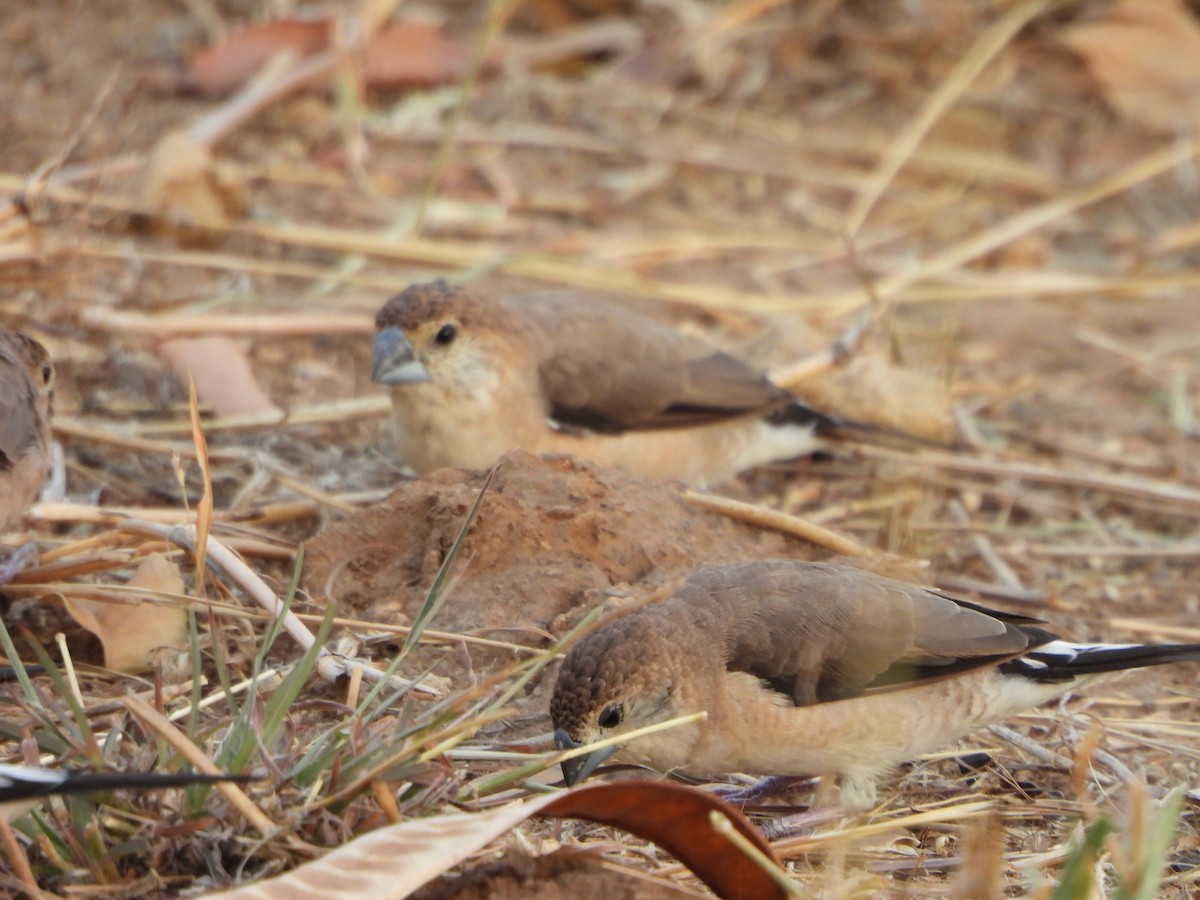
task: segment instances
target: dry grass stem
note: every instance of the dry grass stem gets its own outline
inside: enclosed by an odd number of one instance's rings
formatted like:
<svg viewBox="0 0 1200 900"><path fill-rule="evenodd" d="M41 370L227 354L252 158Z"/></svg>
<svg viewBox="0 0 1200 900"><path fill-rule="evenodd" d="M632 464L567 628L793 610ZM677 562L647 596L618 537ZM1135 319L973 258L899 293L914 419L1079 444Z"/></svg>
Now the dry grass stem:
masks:
<svg viewBox="0 0 1200 900"><path fill-rule="evenodd" d="M1177 504L1186 508L1200 507L1200 491L1184 485L1138 477L1064 470L1028 464L991 461L930 451L918 453L906 453L878 447L861 447L861 452L866 456L917 465L926 465L1003 478L1015 478L1060 485L1099 490L1122 496L1168 504Z"/></svg>
<svg viewBox="0 0 1200 900"><path fill-rule="evenodd" d="M17 841L11 826L6 818L0 817L0 840L13 871L31 897L38 898L46 896L41 890L25 852Z"/></svg>
<svg viewBox="0 0 1200 900"><path fill-rule="evenodd" d="M123 703L144 725L173 748L200 772L212 775L223 774L206 754L149 704L136 696L131 695L124 698ZM230 782L220 782L214 785L263 837L268 837L279 829L250 799L238 785Z"/></svg>
<svg viewBox="0 0 1200 900"><path fill-rule="evenodd" d="M880 159L869 181L859 193L847 217L846 230L851 236L856 235L887 188L927 135L933 126L961 97L965 90L1026 25L1043 12L1050 4L1050 0L1028 0L1010 8L996 23L983 32L959 63L945 76L935 90L927 97L920 110L900 132Z"/></svg>
<svg viewBox="0 0 1200 900"><path fill-rule="evenodd" d="M871 557L877 555L875 551L849 538L795 516L757 505L688 490L684 496L690 503L752 525L781 532L825 548L836 554L857 557Z"/></svg>

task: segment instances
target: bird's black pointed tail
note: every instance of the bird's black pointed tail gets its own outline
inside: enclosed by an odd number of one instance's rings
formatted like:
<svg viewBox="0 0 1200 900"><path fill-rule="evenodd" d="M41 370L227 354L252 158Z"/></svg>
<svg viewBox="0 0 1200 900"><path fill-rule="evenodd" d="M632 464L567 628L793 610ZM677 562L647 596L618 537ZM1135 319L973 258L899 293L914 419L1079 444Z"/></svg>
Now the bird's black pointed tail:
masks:
<svg viewBox="0 0 1200 900"><path fill-rule="evenodd" d="M1200 661L1200 644L1125 645L1077 644L1055 641L1001 665L1000 670L1012 674L1019 674L1038 681L1062 681L1081 676L1099 674L1190 661Z"/></svg>
<svg viewBox="0 0 1200 900"><path fill-rule="evenodd" d="M222 782L235 782L242 783L255 780L255 776L227 774L212 775L199 773L122 772L73 772L66 781L50 789L45 793L66 794L88 793L123 789L152 790L174 787L183 787L199 784L214 784Z"/></svg>
<svg viewBox="0 0 1200 900"><path fill-rule="evenodd" d="M858 441L892 447L910 449L915 446L943 450L952 449L952 445L900 430L840 417L818 411L797 400L769 414L766 419L770 424L782 427L787 426L812 427L815 435L836 440Z"/></svg>

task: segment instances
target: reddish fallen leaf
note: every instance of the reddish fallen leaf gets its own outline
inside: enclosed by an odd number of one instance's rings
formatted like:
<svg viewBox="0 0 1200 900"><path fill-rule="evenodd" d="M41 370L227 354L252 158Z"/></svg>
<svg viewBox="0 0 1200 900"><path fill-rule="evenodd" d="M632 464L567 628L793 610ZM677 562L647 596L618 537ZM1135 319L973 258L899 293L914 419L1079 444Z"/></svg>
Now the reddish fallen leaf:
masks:
<svg viewBox="0 0 1200 900"><path fill-rule="evenodd" d="M417 21L400 21L387 26L371 37L366 46L363 76L365 84L372 89L389 90L437 85L458 81L466 76L470 61L468 49L448 36L435 26Z"/></svg>
<svg viewBox="0 0 1200 900"><path fill-rule="evenodd" d="M709 816L714 811L722 813L738 831L768 858L774 860L773 851L761 833L739 812L713 794L671 782L630 780L579 788L562 793L539 811L538 815L560 818L580 818L618 828L661 846L683 863L720 897L732 900L754 900L786 897L782 888L754 861L713 828Z"/></svg>
<svg viewBox="0 0 1200 900"><path fill-rule="evenodd" d="M217 44L193 53L189 61L189 83L195 90L209 94L226 94L240 88L278 54L287 51L302 59L316 54L330 47L333 27L331 18L315 19L289 19L251 25L233 33ZM386 26L368 40L365 48L362 77L365 85L374 89L393 90L442 84L463 79L470 65L469 49L432 24L401 20Z"/></svg>
<svg viewBox="0 0 1200 900"><path fill-rule="evenodd" d="M531 816L583 819L621 828L665 847L720 896L732 900L782 900L787 894L768 874L711 825L709 813L718 810L758 849L774 860L770 845L742 814L710 793L664 781L626 781L579 788L482 813L445 815L414 820L376 830L286 874L209 897L229 900L286 900L299 896L320 896L328 900L340 900L368 896L381 900L398 900L458 864Z"/></svg>
<svg viewBox="0 0 1200 900"><path fill-rule="evenodd" d="M290 51L300 58L311 56L329 46L333 22L327 18L310 19L287 19L250 25L232 33L215 45L195 51L190 57L188 67L191 87L203 93L224 94L234 91L255 75L268 61L281 52Z"/></svg>
<svg viewBox="0 0 1200 900"><path fill-rule="evenodd" d="M1119 114L1152 129L1174 133L1200 128L1200 111L1194 99L1200 91L1200 71L1195 62L1200 55L1200 22L1184 0L1121 0L1106 10L1102 18L1082 23L1066 30L1061 37L1063 43L1082 57L1103 89L1106 99Z"/></svg>
<svg viewBox="0 0 1200 900"><path fill-rule="evenodd" d="M206 336L170 339L159 345L160 351L179 375L194 382L199 399L221 417L279 413L278 409L261 389L242 349L236 342L226 336Z"/></svg>

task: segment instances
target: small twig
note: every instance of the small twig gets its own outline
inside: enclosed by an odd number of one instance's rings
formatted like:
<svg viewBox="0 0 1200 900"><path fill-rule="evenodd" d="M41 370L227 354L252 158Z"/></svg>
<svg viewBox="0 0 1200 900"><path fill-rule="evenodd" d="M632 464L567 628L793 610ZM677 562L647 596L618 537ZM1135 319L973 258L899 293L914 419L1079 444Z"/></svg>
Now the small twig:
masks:
<svg viewBox="0 0 1200 900"><path fill-rule="evenodd" d="M969 533L969 539L979 555L1005 587L1022 593L1026 591L1020 579L1015 572L1000 556L986 535L977 532ZM956 499L949 502L948 508L952 518L960 524L970 524L970 517L962 503Z"/></svg>
<svg viewBox="0 0 1200 900"><path fill-rule="evenodd" d="M1070 771L1074 765L1074 761L1066 757L1056 754L1011 728L1001 724L990 725L988 730L1005 741L1017 747L1042 762L1062 771Z"/></svg>
<svg viewBox="0 0 1200 900"><path fill-rule="evenodd" d="M856 840L892 831L913 828L934 823L957 821L985 814L994 808L994 803L990 800L964 803L936 809L927 810L894 818L887 818L817 834L787 838L772 845L779 857L787 858L824 845Z"/></svg>
<svg viewBox="0 0 1200 900"><path fill-rule="evenodd" d="M712 828L732 843L758 866L790 897L803 897L808 895L786 873L779 864L756 846L733 826L728 817L718 810L710 810L709 815L709 822Z"/></svg>
<svg viewBox="0 0 1200 900"><path fill-rule="evenodd" d="M953 592L969 592L1004 600L1027 603L1041 603L1045 601L1045 594L1041 589L1014 588L1000 583L988 582L957 575L941 575L934 579L937 586L942 589Z"/></svg>
<svg viewBox="0 0 1200 900"><path fill-rule="evenodd" d="M224 430L248 430L264 428L275 429L333 422L344 422L362 418L376 418L388 415L392 409L390 400L384 393L369 396L350 398L324 403L292 407L279 414L275 413L215 418L204 421L205 431L210 434ZM180 420L172 422L134 423L130 432L141 436L174 434L184 432L188 425Z"/></svg>
<svg viewBox="0 0 1200 900"><path fill-rule="evenodd" d="M418 201L411 228L412 236L421 235L428 210L438 190L456 144L457 134L471 96L485 67L489 47L502 30L503 25L516 4L515 0L491 0L483 27L475 43L468 69L459 86L460 96L452 109L442 138L431 162L425 184Z"/></svg>
<svg viewBox="0 0 1200 900"><path fill-rule="evenodd" d="M1188 163L1200 153L1200 137L1176 142L1164 148L1159 148L1133 161L1122 169L1095 182L1053 197L1044 203L1022 210L1002 221L940 250L920 264L880 280L877 288L881 297L894 297L908 287L954 270L1025 235L1087 207ZM787 305L792 309L824 308L834 316L864 305L861 290L856 288L790 301Z"/></svg>
<svg viewBox="0 0 1200 900"><path fill-rule="evenodd" d="M1125 618L1118 617L1109 620L1108 625L1112 628L1130 632L1136 634L1145 634L1175 640L1200 642L1200 628L1193 626L1149 622L1143 619Z"/></svg>
<svg viewBox="0 0 1200 900"><path fill-rule="evenodd" d="M875 551L852 539L798 517L757 505L688 490L683 493L684 499L697 506L754 526L777 531L826 548L838 554L863 558L878 555Z"/></svg>
<svg viewBox="0 0 1200 900"><path fill-rule="evenodd" d="M227 692L223 687L194 705L190 703L174 711L167 716L168 721L174 722L189 717L194 709L206 709L228 699L234 695L253 689L257 692L269 692L283 683L284 669L275 668L261 671L256 678L249 678L231 686ZM184 691L179 691L179 696L183 696Z"/></svg>
<svg viewBox="0 0 1200 900"><path fill-rule="evenodd" d="M1104 491L1123 496L1176 503L1190 507L1200 507L1200 490L1169 482L1131 476L1109 475L1100 473L1059 470L1030 464L997 462L925 450L918 454L902 452L874 446L862 445L857 448L862 455L912 464L933 466L1002 478L1015 478Z"/></svg>
<svg viewBox="0 0 1200 900"><path fill-rule="evenodd" d="M1071 546L1036 544L1028 544L1023 549L1024 553L1045 557L1081 557L1193 559L1200 558L1200 544L1190 543L1171 547L1155 546L1123 546L1089 545Z"/></svg>
<svg viewBox="0 0 1200 900"><path fill-rule="evenodd" d="M78 705L82 708L85 704L82 692L80 688L73 658L71 654L64 634L60 632L55 634L55 640L62 658L67 682Z"/></svg>
<svg viewBox="0 0 1200 900"><path fill-rule="evenodd" d="M791 365L774 370L767 376L777 385L788 388L845 363L853 354L875 321L877 308L873 307L859 314L835 339L828 350L823 351Z"/></svg>
<svg viewBox="0 0 1200 900"><path fill-rule="evenodd" d="M328 50L298 61L281 73L270 72L255 78L221 106L198 120L187 129L187 138L209 149L242 124L271 104L327 76L335 70L339 60L338 51Z"/></svg>
<svg viewBox="0 0 1200 900"><path fill-rule="evenodd" d="M151 335L157 339L169 337L216 334L283 337L304 337L318 335L369 335L374 329L373 316L355 313L307 313L303 312L239 314L220 314L207 311L202 314L167 314L151 315L133 311L108 309L103 312L90 306L79 311L79 322L86 327L107 333L126 335Z"/></svg>
<svg viewBox="0 0 1200 900"><path fill-rule="evenodd" d="M15 875L26 886L26 890L33 898L40 898L45 896L41 890L32 871L28 858L16 839L15 835L7 819L0 817L0 843L4 848Z"/></svg>
<svg viewBox="0 0 1200 900"><path fill-rule="evenodd" d="M1110 753L1100 748L1094 748L1091 752L1092 759L1111 769L1118 779L1127 785L1133 785L1142 780L1116 757Z"/></svg>
<svg viewBox="0 0 1200 900"><path fill-rule="evenodd" d="M32 507L27 514L32 521L47 523L77 523L115 525L134 519L166 525L189 524L194 520L194 513L175 507L98 507L86 504L65 503L39 503ZM319 514L320 504L308 500L267 504L242 510L215 510L214 523L244 523L262 521L289 521L306 518ZM42 563L48 562L48 554L43 554Z"/></svg>
<svg viewBox="0 0 1200 900"><path fill-rule="evenodd" d="M149 440L90 426L85 422L67 417L56 417L53 424L55 434L118 447L129 450L154 453L170 457L177 456L183 459L195 460L197 456L195 448L191 442L170 442ZM211 461L239 461L253 458L254 452L248 448L234 447L212 449L209 454Z"/></svg>
<svg viewBox="0 0 1200 900"><path fill-rule="evenodd" d="M858 196L847 219L846 230L851 236L857 232L880 197L938 120L957 100L988 64L1028 23L1046 8L1048 0L1035 0L1014 7L979 37L966 54L928 97L918 113L899 134L887 150L870 179Z"/></svg>
<svg viewBox="0 0 1200 900"><path fill-rule="evenodd" d="M30 178L26 190L27 202L40 194L44 186L52 182L65 162L71 155L94 125L111 93L119 81L120 67L115 65L92 101L87 112L66 141L52 157L41 165Z"/></svg>
<svg viewBox="0 0 1200 900"><path fill-rule="evenodd" d="M1170 420L1173 426L1188 437L1200 437L1200 423L1198 423L1188 389L1189 371L1182 366L1172 367L1168 387L1168 399Z"/></svg>

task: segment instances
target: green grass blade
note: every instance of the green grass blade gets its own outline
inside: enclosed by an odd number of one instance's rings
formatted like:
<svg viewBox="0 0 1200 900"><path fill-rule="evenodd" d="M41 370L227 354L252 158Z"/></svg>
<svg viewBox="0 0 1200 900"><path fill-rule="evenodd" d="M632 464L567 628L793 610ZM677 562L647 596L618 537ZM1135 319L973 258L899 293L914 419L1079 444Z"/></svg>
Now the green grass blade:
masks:
<svg viewBox="0 0 1200 900"><path fill-rule="evenodd" d="M1064 865L1061 878L1053 891L1052 900L1075 900L1093 896L1095 866L1103 847L1105 840L1114 828L1108 818L1102 817L1087 828L1078 844L1071 852Z"/></svg>
<svg viewBox="0 0 1200 900"><path fill-rule="evenodd" d="M1128 835L1128 841L1131 845L1140 841L1142 866L1137 874L1137 885L1121 884L1116 893L1118 900L1155 900L1159 895L1159 889L1166 865L1166 858L1177 832L1184 799L1184 788L1178 787L1165 798L1162 805L1150 819L1142 835Z"/></svg>
<svg viewBox="0 0 1200 900"><path fill-rule="evenodd" d="M401 657L406 656L419 641L423 632L444 601L442 588L463 545L468 532L476 517L498 467L491 468L455 540L442 564L421 608L416 616L401 653Z"/></svg>

